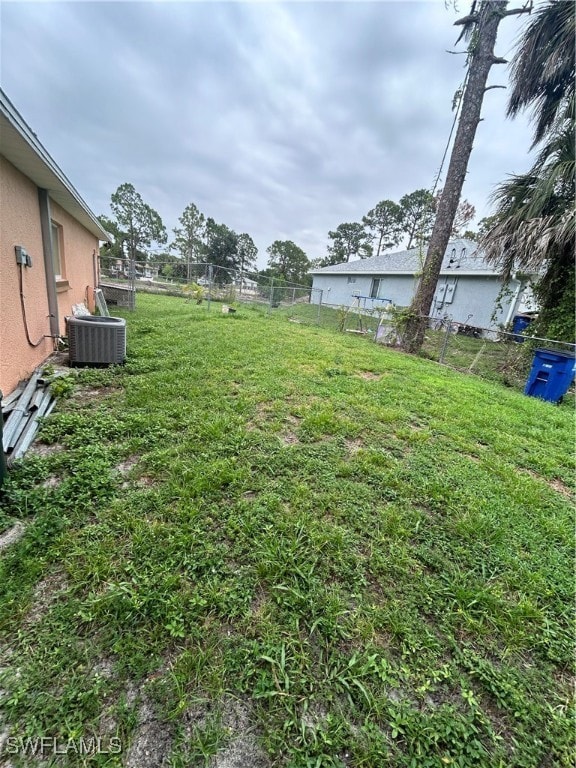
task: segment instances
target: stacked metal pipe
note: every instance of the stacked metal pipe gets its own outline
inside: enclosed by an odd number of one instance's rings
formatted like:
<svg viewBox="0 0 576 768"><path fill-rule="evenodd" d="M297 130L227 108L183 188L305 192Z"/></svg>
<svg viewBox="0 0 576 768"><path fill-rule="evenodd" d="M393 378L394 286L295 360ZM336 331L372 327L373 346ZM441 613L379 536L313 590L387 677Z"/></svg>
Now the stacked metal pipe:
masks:
<svg viewBox="0 0 576 768"><path fill-rule="evenodd" d="M50 390L50 382L41 376L40 372L36 371L25 385L19 387L2 401L2 412L4 420L2 446L3 450L6 455L8 466L23 456L32 443L39 428L39 419L48 415L52 410L56 401Z"/></svg>

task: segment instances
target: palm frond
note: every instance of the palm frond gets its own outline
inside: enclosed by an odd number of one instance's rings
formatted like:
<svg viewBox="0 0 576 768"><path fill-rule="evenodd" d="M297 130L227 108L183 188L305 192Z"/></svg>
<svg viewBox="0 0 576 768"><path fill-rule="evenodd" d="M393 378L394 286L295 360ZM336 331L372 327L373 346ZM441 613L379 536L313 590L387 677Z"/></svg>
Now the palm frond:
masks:
<svg viewBox="0 0 576 768"><path fill-rule="evenodd" d="M561 0L550 0L537 10L519 42L511 74L513 86L508 108L508 115L513 117L526 108L531 108L534 125L534 145L540 142L547 132L554 124L567 99L574 96L575 72L574 42L576 30L575 14L572 3Z"/></svg>

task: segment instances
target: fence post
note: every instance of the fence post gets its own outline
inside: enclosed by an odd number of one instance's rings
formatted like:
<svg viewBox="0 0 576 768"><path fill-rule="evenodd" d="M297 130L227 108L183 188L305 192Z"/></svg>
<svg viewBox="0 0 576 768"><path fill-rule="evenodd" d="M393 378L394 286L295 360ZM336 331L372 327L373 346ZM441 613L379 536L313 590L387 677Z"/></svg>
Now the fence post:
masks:
<svg viewBox="0 0 576 768"><path fill-rule="evenodd" d="M443 365L448 345L450 334L451 336L452 321L448 320L441 350L440 354L439 363Z"/></svg>
<svg viewBox="0 0 576 768"><path fill-rule="evenodd" d="M323 289L319 289L319 297L317 315L317 325L320 325L321 321L321 309L323 294Z"/></svg>
<svg viewBox="0 0 576 768"><path fill-rule="evenodd" d="M268 311L268 315L270 315L272 307L274 290L274 279L272 276L270 283L270 293Z"/></svg>
<svg viewBox="0 0 576 768"><path fill-rule="evenodd" d="M212 264L208 264L208 295L207 308L209 312L211 308L211 295L212 289L213 269Z"/></svg>

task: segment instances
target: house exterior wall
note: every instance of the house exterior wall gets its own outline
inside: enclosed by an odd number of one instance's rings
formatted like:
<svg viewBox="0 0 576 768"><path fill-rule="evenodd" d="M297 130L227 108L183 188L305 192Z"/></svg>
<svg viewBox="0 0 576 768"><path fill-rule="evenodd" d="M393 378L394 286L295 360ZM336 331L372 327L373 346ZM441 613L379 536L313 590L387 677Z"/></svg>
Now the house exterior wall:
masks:
<svg viewBox="0 0 576 768"><path fill-rule="evenodd" d="M38 194L36 185L32 182L4 158L0 156L0 386L4 395L9 394L21 379L26 378L52 351L54 342L48 337L35 348L29 345L26 338L20 298L19 275L20 267L16 264L15 245L23 246L32 259L33 266L22 268L24 302L26 311L29 334L33 342L39 341L44 334L50 334L48 301L44 265Z"/></svg>
<svg viewBox="0 0 576 768"><path fill-rule="evenodd" d="M57 281L60 334L65 336L65 317L72 315L72 304L84 303L92 313L95 307L94 302L95 277L94 270L94 253L98 253L99 241L71 216L58 205L51 200L51 219L60 226L62 238L61 246L64 265L63 280Z"/></svg>
<svg viewBox="0 0 576 768"><path fill-rule="evenodd" d="M379 297L390 299L393 304L400 307L408 306L411 302L414 293L416 282L413 276L409 275L395 275L389 274L374 277L380 277L379 292Z"/></svg>
<svg viewBox="0 0 576 768"><path fill-rule="evenodd" d="M486 328L496 326L507 321L511 304L514 300L515 286L511 285L512 293L509 292L499 300L502 284L497 276L481 276L463 275L456 277L441 276L438 284L434 302L431 309L431 316L438 317L449 316L455 321L478 327ZM443 285L454 286L450 302L442 301L442 289Z"/></svg>
<svg viewBox="0 0 576 768"><path fill-rule="evenodd" d="M360 275L354 276L355 282L349 283L346 275L313 275L313 288L311 300L314 303L319 303L321 294L322 304L337 306L350 306L354 301L354 295L370 296L371 281L370 277ZM322 294L318 293L321 289Z"/></svg>
<svg viewBox="0 0 576 768"><path fill-rule="evenodd" d="M0 388L6 396L52 353L54 344L52 338L44 338L36 348L27 342L20 298L19 273L22 269L23 294L29 335L33 343L50 334L49 313L38 194L38 186L0 155ZM61 226L61 245L65 266L65 273L57 285L60 335L65 335L64 317L72 314L72 304L84 302L93 310L94 271L93 252L98 250L99 240L59 206L51 201L51 219ZM23 246L32 259L32 267L21 268L16 262L15 245Z"/></svg>
<svg viewBox="0 0 576 768"><path fill-rule="evenodd" d="M379 279L378 292L378 299L389 299L398 306L404 306L410 303L414 288L414 277L407 275L331 275L313 275L313 289L322 289L322 303L337 306L349 306L355 303L357 296L370 297L374 279ZM378 301L373 301L369 298L363 298L360 305L369 309L379 306L383 306L388 302ZM312 302L318 303L320 294L313 292ZM349 277L353 278L353 282L349 282Z"/></svg>
<svg viewBox="0 0 576 768"><path fill-rule="evenodd" d="M454 275L440 276L430 315L440 318L447 314L455 321L479 327L488 327L507 322L516 302L516 287L513 283L509 292L499 299L502 284L496 275ZM396 306L407 306L411 303L417 280L410 275L388 273L377 275L355 275L355 282L350 283L346 274L313 275L313 289L322 289L322 303L337 306L349 306L355 303L355 296L370 296L374 279L379 278L378 294L380 298L390 299ZM369 309L386 304L367 299L359 305ZM312 301L318 303L320 294L313 291ZM493 319L495 307L497 313Z"/></svg>

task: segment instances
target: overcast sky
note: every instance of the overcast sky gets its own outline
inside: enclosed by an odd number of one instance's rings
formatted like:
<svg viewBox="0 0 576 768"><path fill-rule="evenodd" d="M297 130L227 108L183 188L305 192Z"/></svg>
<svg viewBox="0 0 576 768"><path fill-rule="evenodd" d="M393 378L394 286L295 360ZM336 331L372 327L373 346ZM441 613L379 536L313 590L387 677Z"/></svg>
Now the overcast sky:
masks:
<svg viewBox="0 0 576 768"><path fill-rule="evenodd" d="M158 211L170 232L188 203L239 232L249 232L259 248L259 265L266 265L266 248L274 239L292 239L312 258L325 255L328 231L343 222L358 220L381 199L396 199L418 188L431 187L439 167L453 118L452 99L464 76L464 56L450 55L459 32L452 22L469 12L467 0L447 9L443 1L403 2L248 2L0 2L1 86L94 212L109 214L110 195L122 183L131 181L147 203ZM483 217L489 212L488 195L506 175L527 170L530 133L526 119L505 119L506 91L488 91L463 194ZM497 55L509 55L524 21L514 16L501 23ZM489 83L506 84L508 68L495 65Z"/></svg>

